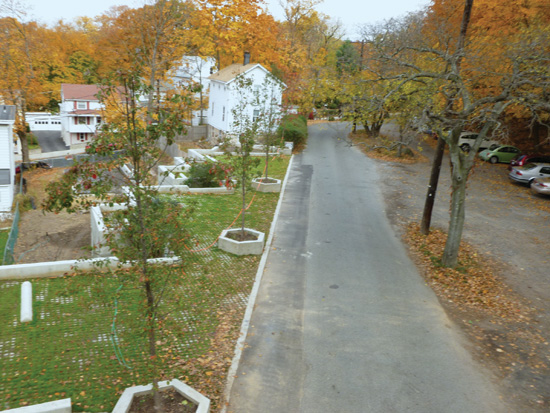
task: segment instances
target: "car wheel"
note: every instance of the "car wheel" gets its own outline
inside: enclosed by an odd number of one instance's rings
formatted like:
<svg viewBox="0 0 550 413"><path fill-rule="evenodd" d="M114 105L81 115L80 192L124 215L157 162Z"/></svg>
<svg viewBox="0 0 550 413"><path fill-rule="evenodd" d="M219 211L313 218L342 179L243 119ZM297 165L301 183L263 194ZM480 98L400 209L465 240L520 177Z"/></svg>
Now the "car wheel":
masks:
<svg viewBox="0 0 550 413"><path fill-rule="evenodd" d="M498 158L496 156L492 156L489 160L490 163L492 164L496 164L498 162Z"/></svg>
<svg viewBox="0 0 550 413"><path fill-rule="evenodd" d="M470 150L470 145L468 144L463 144L459 147L461 148L463 152L469 152Z"/></svg>

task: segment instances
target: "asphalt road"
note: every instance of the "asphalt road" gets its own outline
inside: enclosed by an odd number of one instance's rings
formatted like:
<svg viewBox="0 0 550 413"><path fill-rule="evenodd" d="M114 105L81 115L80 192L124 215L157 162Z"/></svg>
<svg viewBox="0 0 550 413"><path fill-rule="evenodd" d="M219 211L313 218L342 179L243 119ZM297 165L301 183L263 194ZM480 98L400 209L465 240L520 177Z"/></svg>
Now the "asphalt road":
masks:
<svg viewBox="0 0 550 413"><path fill-rule="evenodd" d="M242 357L233 386L227 411L240 413L323 412L500 412L511 411L504 404L490 374L477 365L465 348L465 342L443 311L434 294L424 283L387 220L384 201L378 187L379 177L375 163L345 143L343 125L331 123L311 126L308 148L294 160L266 268L258 295Z"/></svg>

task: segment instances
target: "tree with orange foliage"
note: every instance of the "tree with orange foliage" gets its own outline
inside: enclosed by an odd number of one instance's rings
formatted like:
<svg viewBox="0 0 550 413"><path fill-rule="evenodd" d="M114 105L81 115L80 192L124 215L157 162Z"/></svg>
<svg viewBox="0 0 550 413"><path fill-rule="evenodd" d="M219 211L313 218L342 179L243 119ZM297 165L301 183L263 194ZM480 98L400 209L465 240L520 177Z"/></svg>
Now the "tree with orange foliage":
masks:
<svg viewBox="0 0 550 413"><path fill-rule="evenodd" d="M0 48L2 75L0 79L0 86L4 102L17 106L15 127L15 131L20 141L23 162L30 162L28 148L27 135L29 131L26 122L25 113L28 109L43 106L49 101L49 96L44 91L37 67L43 52L41 41L41 27L35 22L27 22L25 12L19 8L19 3L9 0L5 0L0 7L0 14L4 17L0 18Z"/></svg>
<svg viewBox="0 0 550 413"><path fill-rule="evenodd" d="M451 212L447 242L442 259L443 264L450 267L456 267L465 217L466 184L479 147L485 137L502 133L502 118L507 109L518 107L542 107L550 92L550 74L548 68L550 53L547 47L550 34L539 18L526 21L522 19L513 22L514 29L504 30L503 36L486 36L487 26L480 24L483 9L471 0L466 0L466 6L473 3L471 28L467 33L460 23L465 9L463 0L436 0L427 14L414 15L370 38L370 43L377 52L377 60L394 67L381 77L381 81L392 80L396 82L396 91L402 90L405 84L412 83L430 92L425 94L424 113L440 137L448 144L452 166L451 175L452 181ZM462 130L477 130L478 137L470 152L464 152L457 146ZM502 2L498 7L506 7Z"/></svg>
<svg viewBox="0 0 550 413"><path fill-rule="evenodd" d="M196 10L193 14L192 23L193 27L188 42L192 50L196 51L200 56L215 57L219 69L240 61L245 51L251 53L254 61L268 67L280 63L279 52L280 48L279 29L273 17L263 10L264 0L236 0L229 2L222 0L194 0Z"/></svg>
<svg viewBox="0 0 550 413"><path fill-rule="evenodd" d="M332 22L329 17L316 11L315 7L322 2L318 0L287 0L282 4L284 11L285 19L281 24L285 42L284 65L288 70L285 80L287 98L291 101L299 103L303 111L308 112L320 105L325 101L332 99L334 95L333 87L335 79L334 65L337 51L341 44L342 31L339 23Z"/></svg>

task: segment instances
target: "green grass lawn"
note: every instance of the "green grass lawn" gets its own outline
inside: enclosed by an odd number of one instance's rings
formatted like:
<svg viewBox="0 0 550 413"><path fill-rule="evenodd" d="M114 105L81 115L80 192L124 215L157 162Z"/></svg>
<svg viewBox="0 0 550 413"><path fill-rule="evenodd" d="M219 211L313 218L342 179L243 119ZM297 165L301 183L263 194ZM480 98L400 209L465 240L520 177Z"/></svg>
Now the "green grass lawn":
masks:
<svg viewBox="0 0 550 413"><path fill-rule="evenodd" d="M151 362L145 355L147 349L140 309L144 296L137 281L120 281L129 278L105 273L89 273L32 281L34 321L24 324L19 323L20 282L0 282L0 410L71 397L74 411L100 412L111 411L125 387L150 382ZM180 378L213 400L212 412L219 410L227 372L259 261L259 256L235 256L210 246L224 229L233 222L240 210L240 195L190 195L179 197L181 202L195 204L195 213L186 226L191 238L189 248L198 252L189 252L181 265L160 269L171 281L161 304L162 321L158 338L160 373L163 378ZM245 215L246 226L268 233L279 194L248 192L247 201L254 200ZM283 178L289 161L288 156L274 159L270 166L270 176Z"/></svg>
<svg viewBox="0 0 550 413"><path fill-rule="evenodd" d="M0 231L0 265L4 264L3 263L3 260L4 252L9 235L10 230L6 230L4 231Z"/></svg>

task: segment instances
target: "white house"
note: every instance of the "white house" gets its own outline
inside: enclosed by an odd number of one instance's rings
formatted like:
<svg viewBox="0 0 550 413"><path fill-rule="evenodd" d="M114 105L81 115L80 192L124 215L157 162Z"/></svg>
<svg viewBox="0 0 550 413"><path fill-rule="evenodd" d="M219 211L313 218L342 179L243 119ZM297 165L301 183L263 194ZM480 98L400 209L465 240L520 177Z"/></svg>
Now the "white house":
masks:
<svg viewBox="0 0 550 413"><path fill-rule="evenodd" d="M183 56L181 63L175 70L171 80L177 85L188 86L199 83L202 87L200 92L196 93L197 100L201 102L206 102L208 96L210 83L209 77L216 66L216 60L210 56L206 58L198 56ZM206 123L207 113L207 109L193 111L190 121L192 126L197 126Z"/></svg>
<svg viewBox="0 0 550 413"><path fill-rule="evenodd" d="M5 212L11 211L14 197L14 183L15 175L14 152L14 147L13 126L15 121L16 107L11 105L0 105L0 211Z"/></svg>
<svg viewBox="0 0 550 413"><path fill-rule="evenodd" d="M61 84L61 100L60 107L61 129L62 137L66 145L72 148L83 146L95 136L96 130L101 123L101 110L103 106L100 102L98 96L100 90L98 86L94 85L66 84Z"/></svg>
<svg viewBox="0 0 550 413"><path fill-rule="evenodd" d="M256 63L248 63L249 56L245 53L245 59L243 64L233 64L215 73L209 77L210 81L209 107L208 114L208 123L210 127L210 140L216 141L231 132L234 122L234 116L233 112L239 103L245 101L253 101L254 93L260 90L266 83L266 80L271 73L261 65ZM239 74L251 80L251 87L241 90L237 88L235 81ZM260 113L262 107L251 105L245 114L242 114L250 119L255 119ZM281 106L284 84L278 83L274 95L277 105Z"/></svg>

